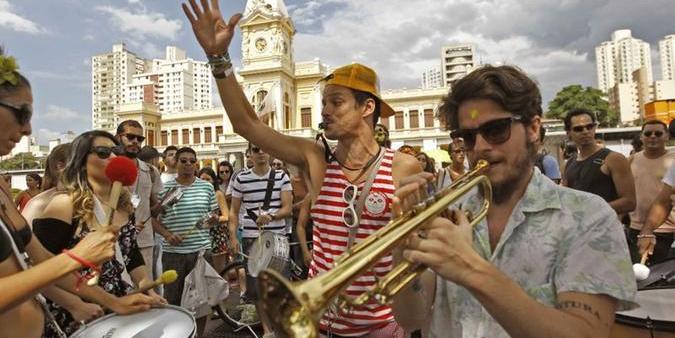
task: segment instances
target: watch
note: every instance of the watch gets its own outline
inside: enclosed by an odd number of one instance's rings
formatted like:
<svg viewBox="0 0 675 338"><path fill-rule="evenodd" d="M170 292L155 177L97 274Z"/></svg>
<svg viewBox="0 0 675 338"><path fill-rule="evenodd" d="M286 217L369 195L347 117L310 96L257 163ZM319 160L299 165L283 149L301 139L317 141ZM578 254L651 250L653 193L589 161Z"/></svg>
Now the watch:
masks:
<svg viewBox="0 0 675 338"><path fill-rule="evenodd" d="M225 78L232 74L233 72L231 60L228 51L223 54L219 55L207 55L208 63L211 67L212 73L215 78L220 79Z"/></svg>

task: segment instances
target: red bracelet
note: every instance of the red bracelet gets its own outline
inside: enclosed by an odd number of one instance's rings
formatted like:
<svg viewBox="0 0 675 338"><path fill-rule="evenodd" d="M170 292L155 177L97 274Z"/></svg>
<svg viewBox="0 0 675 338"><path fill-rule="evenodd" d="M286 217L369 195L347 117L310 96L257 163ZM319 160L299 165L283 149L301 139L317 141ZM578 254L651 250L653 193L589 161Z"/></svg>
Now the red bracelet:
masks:
<svg viewBox="0 0 675 338"><path fill-rule="evenodd" d="M100 273L100 269L93 263L79 256L78 256L69 250L64 248L62 252L69 256L72 259L76 261L82 265L83 267L87 267L91 269Z"/></svg>
<svg viewBox="0 0 675 338"><path fill-rule="evenodd" d="M81 257L76 255L70 251L65 248L62 252L69 256L72 259L80 263L84 267L86 267L94 271L86 272L77 273L79 272L73 272L77 279L76 283L75 288L78 292L80 290L80 286L86 281L94 277L98 273L100 276L101 272L100 268L93 263Z"/></svg>

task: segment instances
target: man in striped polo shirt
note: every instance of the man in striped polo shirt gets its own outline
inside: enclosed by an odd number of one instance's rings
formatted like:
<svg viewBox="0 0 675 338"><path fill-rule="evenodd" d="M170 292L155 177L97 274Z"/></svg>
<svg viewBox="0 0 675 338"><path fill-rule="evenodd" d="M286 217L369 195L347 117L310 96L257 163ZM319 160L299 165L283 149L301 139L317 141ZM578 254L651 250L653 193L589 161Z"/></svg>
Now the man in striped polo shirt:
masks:
<svg viewBox="0 0 675 338"><path fill-rule="evenodd" d="M163 248L162 261L164 270L176 270L179 278L174 282L164 286L164 296L170 304L180 306L185 278L192 270L196 264L199 252L212 247L208 229L199 229L194 226L201 218L217 208L217 202L213 185L196 177L195 172L197 160L195 151L188 147L183 147L177 151L175 156L176 160L177 177L165 183L164 188L160 195L160 200L171 188L178 187L183 191L182 197L162 214L160 224L156 230L163 238L162 243ZM198 329L203 330L206 317L197 319Z"/></svg>
<svg viewBox="0 0 675 338"><path fill-rule="evenodd" d="M229 224L231 247L238 251L240 244L237 237L237 230L242 229L242 250L247 255L251 246L259 236L261 231L270 231L285 237L288 233L285 218L290 217L292 208L292 188L289 178L284 171L271 168L269 155L259 147L249 143L247 151L251 153L251 159L254 166L250 169L245 169L237 176L232 184L232 215L240 215L231 219ZM247 272L245 299L256 300L256 280ZM266 204L266 196L269 187L269 199Z"/></svg>

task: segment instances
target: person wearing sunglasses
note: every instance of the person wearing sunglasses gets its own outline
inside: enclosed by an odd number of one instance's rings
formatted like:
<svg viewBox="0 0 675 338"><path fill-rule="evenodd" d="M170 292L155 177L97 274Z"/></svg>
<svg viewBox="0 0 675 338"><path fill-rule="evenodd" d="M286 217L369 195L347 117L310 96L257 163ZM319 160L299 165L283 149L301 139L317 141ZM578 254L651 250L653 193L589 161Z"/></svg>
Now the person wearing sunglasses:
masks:
<svg viewBox="0 0 675 338"><path fill-rule="evenodd" d="M155 230L162 236L162 265L165 270L176 270L178 274L177 281L164 286L164 296L171 305L180 306L186 277L195 267L201 251L206 251L205 257L211 257L209 252L212 245L209 229L195 227L196 223L214 211L219 209L213 184L203 180L196 176L198 163L196 151L189 147L182 147L176 151L176 162L177 176L174 180L167 182L159 196L160 200L170 191L178 187L182 192L182 197L162 214ZM203 316L197 319L198 337L202 337L207 317Z"/></svg>
<svg viewBox="0 0 675 338"><path fill-rule="evenodd" d="M59 336L60 329L49 313L41 293L46 296L52 296L60 288L92 300L120 313L127 313L149 308L148 296L138 295L124 300L113 297L98 287L76 288L77 278L72 274L84 268L82 261L88 261L97 264L107 261L114 256L114 242L116 238L114 231L104 231L88 234L68 252L50 253L35 236L25 220L13 206L10 188L5 180L0 180L0 254L0 289L7 292L0 292L0 325L3 337L14 338L27 338ZM20 139L31 134L32 130L31 122L33 98L29 81L20 73L15 59L6 55L0 47L0 131L0 156L8 155Z"/></svg>
<svg viewBox="0 0 675 338"><path fill-rule="evenodd" d="M650 208L661 190L662 182L667 171L675 161L675 153L666 149L666 145L669 139L668 129L666 124L658 120L649 120L643 123L640 138L644 146L644 150L630 156L629 161L636 188L636 209L630 213L630 225L626 234L633 264L641 261L642 254L648 252L649 256L648 263L653 264L661 263L668 258L670 248L673 242L675 231L675 212L670 212L663 222L655 227L644 227Z"/></svg>
<svg viewBox="0 0 675 338"><path fill-rule="evenodd" d="M218 186L222 193L226 195L230 181L230 180L234 172L234 169L232 165L229 161L221 161L218 166ZM228 205L232 202L228 201Z"/></svg>
<svg viewBox="0 0 675 338"><path fill-rule="evenodd" d="M121 155L125 156L133 160L137 168L137 178L135 183L128 188L131 193L131 199L134 209L136 224L138 231L137 241L141 252L153 279L158 278L161 272L152 268L156 266L155 258L153 254L155 243L153 225L155 226L158 221L155 217L151 217L151 210L157 206L159 202L157 196L163 188L159 172L156 167L138 158L141 153L143 141L145 140L143 126L136 120L125 120L118 125L115 138L119 141L122 150Z"/></svg>
<svg viewBox="0 0 675 338"><path fill-rule="evenodd" d="M115 157L118 144L112 135L104 131L95 130L80 134L72 143L71 157L61 176L63 188L60 193L51 200L43 212L33 220L33 228L36 236L45 247L54 254L70 248L89 232L99 231L94 224L105 224L106 220L104 205L108 199L112 185L105 172L108 162ZM115 208L110 227L117 231L117 248L116 257L102 265L98 285L115 297L123 297L138 288L152 284L152 279L136 241L137 234L134 222L133 208L128 191L123 191L118 204ZM74 320L72 314L58 304L49 303L51 311L65 333L71 334L80 328L82 324ZM148 293L157 305L166 302L151 289Z"/></svg>
<svg viewBox="0 0 675 338"><path fill-rule="evenodd" d="M562 185L574 189L592 193L601 197L614 209L620 219L635 209L636 202L635 197L635 187L628 160L621 154L598 144L595 138L595 132L597 125L595 113L585 109L574 109L567 113L564 120L565 129L570 140L574 142L578 149L578 154L567 161L563 173Z"/></svg>
<svg viewBox="0 0 675 338"><path fill-rule="evenodd" d="M452 208L447 215L437 217L424 224L417 233L409 237L402 255L404 259L430 268L393 300L397 318L409 333L421 330L422 336L467 338L472 337L609 337L615 310L633 308L636 287L622 228L613 210L598 196L558 186L534 168L542 115L541 96L536 83L520 70L512 66L485 66L476 69L455 83L439 110L451 128L462 134L469 160L473 165L480 159L490 164L484 173L492 185L493 193L487 215L472 228L464 211ZM406 179L396 193L393 209L394 214L410 210L424 194L426 184L432 184L433 175L423 173ZM485 198L478 191L468 196L462 210L477 211Z"/></svg>
<svg viewBox="0 0 675 338"><path fill-rule="evenodd" d="M278 235L286 236L290 233L286 223L286 218L291 216L293 199L291 182L285 171L270 167L270 156L258 146L249 143L248 147L254 164L252 169L242 171L235 179L232 184L232 215L239 215L239 217L231 217L229 225L231 247L237 255L240 251L247 255L257 238L261 235L262 231L270 231ZM258 300L257 289L257 279L251 275L247 268L246 275L246 292L241 296L246 303ZM245 266L248 266L248 257L244 257ZM242 235L239 241L238 231Z"/></svg>
<svg viewBox="0 0 675 338"><path fill-rule="evenodd" d="M322 88L321 135L315 141L283 134L273 129L259 119L233 73L234 69L228 53L235 29L242 15L237 13L226 21L221 14L217 0L199 2L191 1L183 3L183 9L191 25L196 38L209 59L222 103L235 132L289 165L296 165L306 176L313 204L311 213L314 225L313 240L313 259L310 265L310 277L331 269L339 256L346 250L351 237L357 241L385 226L390 220L389 204L400 179L422 170L414 157L381 147L375 140L374 128L380 117L391 117L395 112L380 96L378 75L373 69L357 63L336 68L319 83ZM355 336L372 334L389 337L403 337L403 330L396 324L390 307L372 301L349 312L339 311L328 311L321 320L320 327L325 335L331 334ZM354 293L372 286L392 268L392 256L387 254L375 268L348 287L347 292ZM367 193L363 190L371 176L374 182ZM325 139L335 140L337 143L333 149ZM363 212L356 214L356 210L362 208Z"/></svg>

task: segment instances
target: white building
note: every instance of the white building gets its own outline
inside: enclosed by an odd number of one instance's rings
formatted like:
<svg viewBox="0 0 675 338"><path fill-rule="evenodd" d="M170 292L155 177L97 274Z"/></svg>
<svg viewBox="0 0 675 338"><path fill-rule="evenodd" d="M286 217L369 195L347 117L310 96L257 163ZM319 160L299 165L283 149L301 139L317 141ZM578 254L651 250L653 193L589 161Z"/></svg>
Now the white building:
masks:
<svg viewBox="0 0 675 338"><path fill-rule="evenodd" d="M453 83L467 74L477 66L477 59L475 47L473 44L455 44L457 45L444 46L442 49L441 61L442 68L441 72L443 77L442 83L447 87L451 87Z"/></svg>
<svg viewBox="0 0 675 338"><path fill-rule="evenodd" d="M675 100L675 79L671 80L665 80L655 81L654 86L654 100L662 101L667 100Z"/></svg>
<svg viewBox="0 0 675 338"><path fill-rule="evenodd" d="M106 53L98 55L92 57L92 129L112 130L116 127L115 114L122 102L123 96L124 86L130 82L133 75L141 73L146 69L146 61L138 57L133 53L128 51L123 43L113 45L112 53Z"/></svg>
<svg viewBox="0 0 675 338"><path fill-rule="evenodd" d="M134 75L131 82L124 87L123 104L144 102L156 104L160 113L176 113L188 110L201 110L210 109L212 105L211 101L212 85L209 68L206 62L194 60L186 57L185 51L173 46L167 46L165 59L156 59L152 61L148 70L141 74Z"/></svg>
<svg viewBox="0 0 675 338"><path fill-rule="evenodd" d="M630 30L625 29L613 32L611 41L602 42L600 46L596 47L596 63L598 83L598 88L606 93L618 83L630 83L633 71L645 66L649 83L653 82L650 48L649 44L639 39L633 38Z"/></svg>
<svg viewBox="0 0 675 338"><path fill-rule="evenodd" d="M675 81L675 34L665 36L663 40L659 41L659 48L661 67L662 76L661 80L671 80Z"/></svg>
<svg viewBox="0 0 675 338"><path fill-rule="evenodd" d="M428 68L423 72L422 77L422 89L430 89L443 87L443 79L442 72L437 68Z"/></svg>

